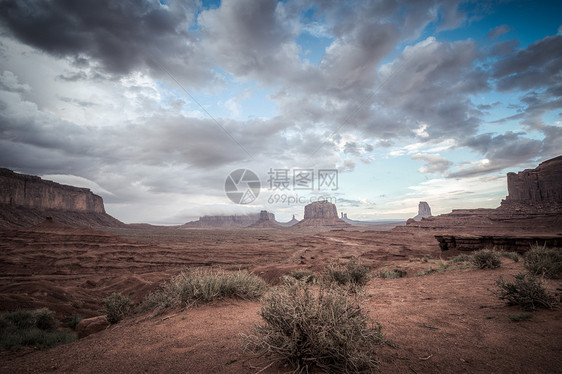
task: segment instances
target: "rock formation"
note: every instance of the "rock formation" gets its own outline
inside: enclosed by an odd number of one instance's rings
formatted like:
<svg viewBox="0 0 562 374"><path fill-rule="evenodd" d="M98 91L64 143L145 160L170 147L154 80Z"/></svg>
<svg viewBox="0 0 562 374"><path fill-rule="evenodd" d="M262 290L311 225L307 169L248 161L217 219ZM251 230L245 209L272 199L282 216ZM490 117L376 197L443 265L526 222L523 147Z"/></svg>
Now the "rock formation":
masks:
<svg viewBox="0 0 562 374"><path fill-rule="evenodd" d="M274 214L269 213L265 210L261 210L260 213L259 220L256 222L250 225L249 227L258 228L280 228L281 226L273 219L270 218L274 218Z"/></svg>
<svg viewBox="0 0 562 374"><path fill-rule="evenodd" d="M502 202L501 207L505 209L519 209L549 211L562 211L562 156L560 156L541 163L536 169L529 169L516 173L508 173L507 178L508 196Z"/></svg>
<svg viewBox="0 0 562 374"><path fill-rule="evenodd" d="M336 206L328 201L317 201L305 206L304 219L295 225L294 227L321 227L325 226L332 227L348 227L349 225L338 217Z"/></svg>
<svg viewBox="0 0 562 374"><path fill-rule="evenodd" d="M105 213L103 199L99 196L94 194L88 189L64 185L51 181L41 179L40 177L16 173L8 169L0 169L0 228L13 228L29 226L39 224L48 216L53 217L56 222L72 226L120 226L124 224Z"/></svg>
<svg viewBox="0 0 562 374"><path fill-rule="evenodd" d="M40 177L15 173L8 169L0 169L0 204L6 204L12 206L18 206L41 210L50 209L76 212L105 213L103 200L100 196L93 194L88 188L81 188L65 185L50 181L41 179Z"/></svg>
<svg viewBox="0 0 562 374"><path fill-rule="evenodd" d="M430 207L428 203L421 201L423 202L419 202L418 209L418 214L414 217L413 218L414 221L421 221L423 217L424 218L430 217L432 216Z"/></svg>
<svg viewBox="0 0 562 374"><path fill-rule="evenodd" d="M300 221L295 218L295 215L293 215L291 220L287 222L278 222L279 224L280 225L284 227L290 227L298 223Z"/></svg>
<svg viewBox="0 0 562 374"><path fill-rule="evenodd" d="M205 216L201 217L196 221L189 222L179 227L182 228L235 228L248 227L260 220L260 213L255 214L222 216ZM271 213L267 213L271 221L275 222L275 216Z"/></svg>
<svg viewBox="0 0 562 374"><path fill-rule="evenodd" d="M464 209L454 210L450 213L432 217L428 217L420 221L408 220L407 226L395 228L394 231L426 230L433 232L440 243L442 249L456 248L461 250L491 243L500 247L511 248L515 250L521 250L528 247L529 242L548 243L552 236L562 234L562 155L553 159L543 162L535 169L530 169L517 173L509 173L507 180L509 194L498 209ZM515 238L510 242L506 237Z"/></svg>

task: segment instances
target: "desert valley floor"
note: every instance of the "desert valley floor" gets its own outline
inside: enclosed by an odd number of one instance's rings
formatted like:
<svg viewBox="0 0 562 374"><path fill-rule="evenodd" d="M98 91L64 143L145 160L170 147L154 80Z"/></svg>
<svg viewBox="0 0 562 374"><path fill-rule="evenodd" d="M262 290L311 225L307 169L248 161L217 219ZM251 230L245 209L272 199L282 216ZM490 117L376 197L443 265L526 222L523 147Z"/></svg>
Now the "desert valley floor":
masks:
<svg viewBox="0 0 562 374"><path fill-rule="evenodd" d="M501 268L488 270L454 267L417 276L429 268L438 269L440 261L458 254L457 250L441 251L432 231L420 228L407 230L400 228L389 231L360 230L231 229L181 229L137 227L94 229L69 227L53 222L45 222L34 227L0 232L0 260L2 268L0 291L3 309L50 307L61 320L76 312L85 317L100 315L101 299L113 291L121 292L137 302L185 267L204 267L219 266L229 270L248 269L274 285L283 274L296 269L307 269L318 272L331 260L358 257L375 272L384 268L405 270L407 277L396 279L373 278L365 288L363 302L373 320L380 322L387 337L394 344L381 346L378 352L381 373L562 373L562 313L560 309L538 311L531 320L515 323L507 317L521 313L517 307L507 305L491 293L499 276L508 277L523 270L522 263L504 259ZM239 334L249 332L254 323L260 322L258 301L227 299L210 304L183 309L174 309L157 316L147 313L133 315L105 330L69 344L42 351L24 349L16 352L1 351L0 373L49 372L135 373L142 372L197 373L258 373L283 373L290 369L243 351ZM559 298L561 285L559 280L547 280L547 288Z"/></svg>

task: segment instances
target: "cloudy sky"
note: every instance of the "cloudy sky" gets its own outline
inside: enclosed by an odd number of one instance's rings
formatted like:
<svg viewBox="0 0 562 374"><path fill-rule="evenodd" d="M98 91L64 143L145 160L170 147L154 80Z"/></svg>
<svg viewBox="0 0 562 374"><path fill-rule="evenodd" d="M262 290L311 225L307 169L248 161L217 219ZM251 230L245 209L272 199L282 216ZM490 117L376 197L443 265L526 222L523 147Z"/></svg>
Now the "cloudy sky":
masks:
<svg viewBox="0 0 562 374"><path fill-rule="evenodd" d="M507 193L505 173L534 167L540 162L562 154L562 4L558 1L478 1L384 0L380 1L230 0L220 1L0 0L0 166L64 183L88 187L104 198L107 212L124 221L163 224L183 223L206 214L239 214L266 209L275 213L278 219L302 218L304 204L327 196L352 219L408 218L416 214L418 201L428 201L435 215L455 208L496 207ZM251 169L261 180L260 196L248 204L235 204L225 194L225 180L232 170ZM337 170L337 187L318 178L322 170ZM245 191L244 182L234 186Z"/></svg>

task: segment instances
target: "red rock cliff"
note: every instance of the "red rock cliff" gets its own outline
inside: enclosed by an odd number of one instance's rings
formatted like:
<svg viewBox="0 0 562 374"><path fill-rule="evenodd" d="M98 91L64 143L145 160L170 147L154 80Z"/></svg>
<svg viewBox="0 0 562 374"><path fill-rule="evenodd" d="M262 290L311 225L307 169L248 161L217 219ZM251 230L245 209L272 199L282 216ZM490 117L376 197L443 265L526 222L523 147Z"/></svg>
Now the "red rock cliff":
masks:
<svg viewBox="0 0 562 374"><path fill-rule="evenodd" d="M58 210L72 212L97 213L105 213L103 200L100 196L93 194L88 188L81 188L59 184L51 181L41 179L40 177L15 173L8 169L0 169L0 204L5 204L14 207L22 207L41 210Z"/></svg>
<svg viewBox="0 0 562 374"><path fill-rule="evenodd" d="M529 169L516 173L507 173L508 194L504 203L518 203L536 205L554 205L558 206L562 205L562 156L560 156L544 162L534 169Z"/></svg>

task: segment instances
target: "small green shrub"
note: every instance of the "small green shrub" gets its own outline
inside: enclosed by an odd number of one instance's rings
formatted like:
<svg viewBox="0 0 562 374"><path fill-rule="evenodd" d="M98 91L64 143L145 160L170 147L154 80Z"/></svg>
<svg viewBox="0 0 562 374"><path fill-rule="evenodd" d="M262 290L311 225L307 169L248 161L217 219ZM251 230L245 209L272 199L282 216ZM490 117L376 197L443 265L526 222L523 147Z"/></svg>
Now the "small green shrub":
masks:
<svg viewBox="0 0 562 374"><path fill-rule="evenodd" d="M518 273L520 274L515 275L515 282L506 282L501 276L496 282L498 290L492 292L501 299L506 301L510 305L517 305L526 310L534 310L539 307L549 308L553 308L553 298L548 293L541 281L531 274Z"/></svg>
<svg viewBox="0 0 562 374"><path fill-rule="evenodd" d="M3 348L7 349L16 350L23 346L31 346L37 349L49 348L54 346L71 342L76 340L76 336L72 333L57 331L58 322L55 318L54 312L46 308L29 311L6 312L0 318L0 341Z"/></svg>
<svg viewBox="0 0 562 374"><path fill-rule="evenodd" d="M302 281L306 283L315 283L316 281L316 277L314 273L308 270L295 270L290 273L290 276L300 281Z"/></svg>
<svg viewBox="0 0 562 374"><path fill-rule="evenodd" d="M104 309L108 322L114 324L120 321L129 313L131 306L131 300L127 297L121 294L114 292L103 300Z"/></svg>
<svg viewBox="0 0 562 374"><path fill-rule="evenodd" d="M19 310L17 311L4 313L2 318L8 326L12 325L19 329L25 329L35 327L35 317L33 311L27 310Z"/></svg>
<svg viewBox="0 0 562 374"><path fill-rule="evenodd" d="M220 269L208 269L204 270L198 270L191 272L182 272L168 283L164 284L159 290L150 294L143 302L143 309L156 309L157 313L169 307L189 304L193 303L210 302L220 299L227 298L232 298L253 299L261 297L268 289L267 283L259 277L245 270L230 272L226 272Z"/></svg>
<svg viewBox="0 0 562 374"><path fill-rule="evenodd" d="M290 364L296 373L306 373L315 367L329 373L354 373L366 371L373 371L376 366L375 351L376 344L385 343L380 324L371 321L356 299L352 299L343 288L323 286L318 290L313 290L305 283L296 283L290 286L282 286L269 293L262 301L260 314L264 324L257 325L251 335L242 335L246 348L260 355L268 355Z"/></svg>
<svg viewBox="0 0 562 374"><path fill-rule="evenodd" d="M521 258L521 256L516 252L505 252L501 254L503 255L502 256L510 259L515 262L519 262Z"/></svg>
<svg viewBox="0 0 562 374"><path fill-rule="evenodd" d="M329 283L335 283L340 285L363 286L368 282L371 277L370 270L368 266L362 264L357 258L353 257L347 263L332 263L327 266L324 272L324 278Z"/></svg>
<svg viewBox="0 0 562 374"><path fill-rule="evenodd" d="M58 326L58 321L55 317L55 312L50 310L47 308L42 308L34 311L33 310L33 314L35 319L35 326L42 330L55 330Z"/></svg>
<svg viewBox="0 0 562 374"><path fill-rule="evenodd" d="M559 278L562 274L562 250L553 248L548 248L545 246L534 245L525 255L524 260L524 267L530 272L536 275L541 275L548 278Z"/></svg>
<svg viewBox="0 0 562 374"><path fill-rule="evenodd" d="M519 322L532 319L534 315L533 313L525 312L521 312L520 314L516 315L508 315L508 318L513 322Z"/></svg>
<svg viewBox="0 0 562 374"><path fill-rule="evenodd" d="M67 322L66 326L72 329L72 330L76 330L77 327L80 322L83 318L83 317L78 314L75 314L71 315Z"/></svg>
<svg viewBox="0 0 562 374"><path fill-rule="evenodd" d="M405 270L400 269L396 268L391 270L385 268L377 272L376 275L377 277L387 279L394 279L406 277L407 273Z"/></svg>
<svg viewBox="0 0 562 374"><path fill-rule="evenodd" d="M484 249L485 250L475 251L473 254L471 260L474 266L481 269L489 269L496 268L500 266L502 262L500 253L492 250Z"/></svg>

